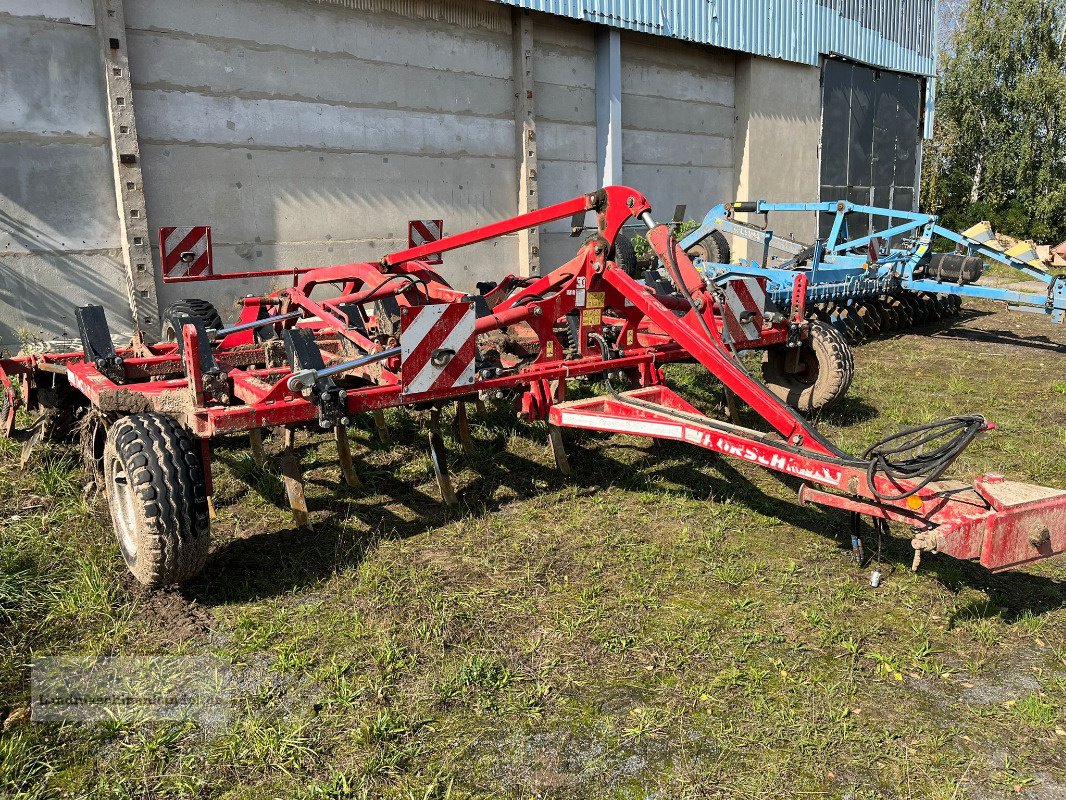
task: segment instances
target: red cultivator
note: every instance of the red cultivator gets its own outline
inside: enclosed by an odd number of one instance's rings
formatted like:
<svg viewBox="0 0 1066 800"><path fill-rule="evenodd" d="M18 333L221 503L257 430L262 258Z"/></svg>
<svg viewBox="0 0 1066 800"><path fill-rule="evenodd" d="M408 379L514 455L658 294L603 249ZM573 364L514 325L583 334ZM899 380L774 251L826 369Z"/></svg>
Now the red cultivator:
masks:
<svg viewBox="0 0 1066 800"><path fill-rule="evenodd" d="M187 579L202 566L208 550L212 437L249 431L254 451L261 453L261 429L307 425L335 430L344 478L357 484L345 428L356 415L399 406L430 410L430 452L444 501L456 503L439 431L440 408L455 402L460 433L465 430L466 402L513 396L526 419L547 421L556 463L568 471L561 428L582 428L685 441L802 479L799 499L912 526L916 551L935 550L1003 570L1066 550L1066 493L982 475L973 487L939 478L971 439L990 427L979 417L961 417L905 432L878 444L860 460L839 450L749 372L737 357L739 350L775 347L798 352L810 333L802 308L805 288L799 276L790 318L736 300L754 293L738 285L735 294L705 283L666 227L653 224L647 199L631 188L609 187L596 193L385 257L378 263L349 264L306 271L295 287L244 300L240 323L223 329L208 304L186 301L169 320L177 341L114 350L100 307L78 309L82 352L26 356L0 362L7 431L12 432L15 406L22 398L43 409L38 436L62 405L77 401L90 408L82 427L84 448L98 468L125 558L138 579L155 585ZM598 231L570 261L544 277L523 280L510 275L484 295L471 296L452 289L425 261L426 257L589 211L597 213ZM696 360L762 417L774 432L759 432L707 417L664 385L662 364ZM666 270L665 280L640 282L619 266L614 247L621 226L634 217L647 224L649 243ZM590 400L566 401L567 380L584 376L603 378L608 392ZM282 466L294 511L305 521L299 467L291 457ZM619 392L612 385L623 380L636 389Z"/></svg>

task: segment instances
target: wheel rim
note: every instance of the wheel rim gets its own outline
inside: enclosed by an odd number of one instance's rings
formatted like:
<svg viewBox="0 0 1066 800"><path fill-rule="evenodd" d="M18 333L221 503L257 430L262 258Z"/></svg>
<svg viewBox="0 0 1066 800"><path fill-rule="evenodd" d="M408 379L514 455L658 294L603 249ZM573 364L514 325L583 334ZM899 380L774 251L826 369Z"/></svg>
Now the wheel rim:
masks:
<svg viewBox="0 0 1066 800"><path fill-rule="evenodd" d="M127 561L133 561L136 557L138 549L136 530L134 493L129 481L129 477L121 460L116 458L110 465L110 474L109 499L113 512L116 532L122 552Z"/></svg>

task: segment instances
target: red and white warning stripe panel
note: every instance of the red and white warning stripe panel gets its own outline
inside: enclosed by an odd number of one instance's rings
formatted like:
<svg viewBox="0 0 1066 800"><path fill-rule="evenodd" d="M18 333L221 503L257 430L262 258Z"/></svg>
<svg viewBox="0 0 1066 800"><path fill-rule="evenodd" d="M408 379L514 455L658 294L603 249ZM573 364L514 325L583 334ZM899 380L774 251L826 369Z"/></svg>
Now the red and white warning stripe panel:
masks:
<svg viewBox="0 0 1066 800"><path fill-rule="evenodd" d="M747 277L733 279L725 283L723 317L728 340L735 343L760 341L766 307L765 278Z"/></svg>
<svg viewBox="0 0 1066 800"><path fill-rule="evenodd" d="M412 248L438 241L443 237L443 220L409 220L408 248ZM438 265L443 263L442 254L432 254L422 259L426 263Z"/></svg>
<svg viewBox="0 0 1066 800"><path fill-rule="evenodd" d="M456 302L401 308L401 390L405 396L445 390L474 383L475 373L476 339L475 334L476 312L473 302Z"/></svg>
<svg viewBox="0 0 1066 800"><path fill-rule="evenodd" d="M213 268L210 226L189 226L187 227L160 227L159 232L159 242L163 277L203 276L213 274Z"/></svg>

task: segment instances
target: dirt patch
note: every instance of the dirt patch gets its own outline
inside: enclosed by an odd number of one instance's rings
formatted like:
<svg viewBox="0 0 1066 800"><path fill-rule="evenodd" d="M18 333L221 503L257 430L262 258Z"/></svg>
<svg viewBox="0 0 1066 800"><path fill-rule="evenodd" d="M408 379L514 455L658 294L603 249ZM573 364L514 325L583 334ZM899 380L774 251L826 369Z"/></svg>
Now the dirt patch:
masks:
<svg viewBox="0 0 1066 800"><path fill-rule="evenodd" d="M141 599L141 605L146 621L150 621L151 626L160 630L165 644L179 644L204 635L212 629L214 621L209 611L203 608L176 589L165 589L151 591L145 590Z"/></svg>

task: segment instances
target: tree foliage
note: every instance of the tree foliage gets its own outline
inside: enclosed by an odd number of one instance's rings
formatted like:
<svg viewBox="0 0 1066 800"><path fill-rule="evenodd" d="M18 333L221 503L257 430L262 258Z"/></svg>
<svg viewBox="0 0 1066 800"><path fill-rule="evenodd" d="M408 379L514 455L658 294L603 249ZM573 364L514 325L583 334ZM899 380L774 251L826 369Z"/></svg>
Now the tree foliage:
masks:
<svg viewBox="0 0 1066 800"><path fill-rule="evenodd" d="M925 209L941 212L945 224L959 229L986 218L1002 233L1053 243L1066 239L1066 43L1063 39L1066 20L1066 0L967 0L943 48L935 137L925 154L922 198Z"/></svg>

